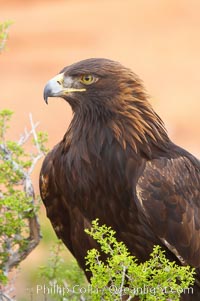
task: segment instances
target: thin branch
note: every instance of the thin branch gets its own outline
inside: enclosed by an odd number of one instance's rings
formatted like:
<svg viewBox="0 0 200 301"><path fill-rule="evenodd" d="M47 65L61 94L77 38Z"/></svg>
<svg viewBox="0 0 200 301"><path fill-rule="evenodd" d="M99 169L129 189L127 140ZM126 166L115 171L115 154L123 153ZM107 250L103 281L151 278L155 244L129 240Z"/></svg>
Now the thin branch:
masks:
<svg viewBox="0 0 200 301"><path fill-rule="evenodd" d="M30 121L32 134L35 142L36 147L39 153L41 152L41 150L40 146L38 142L38 139L37 134L35 130L35 126L33 120L32 115L33 114L29 113L29 117Z"/></svg>
<svg viewBox="0 0 200 301"><path fill-rule="evenodd" d="M15 301L10 297L9 296L9 295L4 292L0 291L0 301ZM1 285L0 287L1 289Z"/></svg>
<svg viewBox="0 0 200 301"><path fill-rule="evenodd" d="M123 289L125 280L126 272L127 269L126 266L123 266L122 279L120 287L120 300L123 300Z"/></svg>
<svg viewBox="0 0 200 301"><path fill-rule="evenodd" d="M32 134L33 136L33 131L35 131L35 129L39 126L39 122L38 122L34 124L32 128L28 133L27 128L24 129L24 132L21 136L18 142L18 145L21 146L27 142L27 141L31 136Z"/></svg>
<svg viewBox="0 0 200 301"><path fill-rule="evenodd" d="M41 153L36 157L34 158L30 167L28 171L28 173L30 176L33 171L38 161L44 156L43 153Z"/></svg>

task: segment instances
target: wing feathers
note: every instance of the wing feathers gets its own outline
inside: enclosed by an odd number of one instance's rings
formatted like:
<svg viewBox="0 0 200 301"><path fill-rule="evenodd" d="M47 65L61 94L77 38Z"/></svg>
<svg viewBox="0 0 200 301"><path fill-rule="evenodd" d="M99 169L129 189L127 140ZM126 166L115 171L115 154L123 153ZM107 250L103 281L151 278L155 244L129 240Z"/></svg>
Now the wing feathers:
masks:
<svg viewBox="0 0 200 301"><path fill-rule="evenodd" d="M140 208L145 214L154 232L177 257L182 258L182 260L196 267L200 267L200 190L200 174L197 167L186 156L180 156L173 159L164 158L153 160L147 163L142 175L138 181L136 190L138 199L138 204Z"/></svg>

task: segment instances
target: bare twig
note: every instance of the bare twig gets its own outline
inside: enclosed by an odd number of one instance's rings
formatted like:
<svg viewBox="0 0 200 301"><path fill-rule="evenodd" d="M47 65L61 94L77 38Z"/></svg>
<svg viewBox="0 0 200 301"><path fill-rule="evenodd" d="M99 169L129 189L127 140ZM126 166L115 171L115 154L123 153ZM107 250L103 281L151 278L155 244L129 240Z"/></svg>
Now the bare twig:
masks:
<svg viewBox="0 0 200 301"><path fill-rule="evenodd" d="M0 292L0 301L15 301L10 297L8 297L10 296L5 293L1 291Z"/></svg>
<svg viewBox="0 0 200 301"><path fill-rule="evenodd" d="M41 150L40 146L38 142L38 138L35 130L35 126L33 120L32 115L33 114L29 113L29 117L30 121L32 134L35 142L36 147L39 153L41 152Z"/></svg>
<svg viewBox="0 0 200 301"><path fill-rule="evenodd" d="M126 272L127 269L126 266L123 266L122 279L120 287L120 300L123 300L123 289L125 280Z"/></svg>
<svg viewBox="0 0 200 301"><path fill-rule="evenodd" d="M36 130L35 130L39 123L34 124L33 120L32 115L33 114L29 113L29 117L31 126L31 131L30 131L33 136L36 148L37 148L37 152L38 152L37 156L34 157L32 163L31 167L30 167L28 172L29 174L30 175L33 171L35 167L35 166L40 159L44 156L44 154L41 149L40 144L39 144L37 135Z"/></svg>
<svg viewBox="0 0 200 301"><path fill-rule="evenodd" d="M32 128L28 133L27 128L24 129L24 132L21 136L18 142L18 145L21 146L26 143L29 138L33 135L33 130L34 132L37 127L38 127L39 123L40 122L38 122L34 124Z"/></svg>

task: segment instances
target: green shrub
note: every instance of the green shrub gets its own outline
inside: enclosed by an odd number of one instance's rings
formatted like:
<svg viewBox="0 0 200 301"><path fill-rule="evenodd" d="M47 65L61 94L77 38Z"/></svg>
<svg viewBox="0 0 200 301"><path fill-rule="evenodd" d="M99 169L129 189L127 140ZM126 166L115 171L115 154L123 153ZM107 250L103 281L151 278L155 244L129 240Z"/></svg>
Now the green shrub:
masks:
<svg viewBox="0 0 200 301"><path fill-rule="evenodd" d="M31 127L30 131L25 130L18 141L12 141L7 139L7 130L9 127L9 122L13 113L9 110L2 110L0 113L0 283L9 285L8 280L9 273L13 268L18 266L21 261L26 258L31 251L36 247L40 239L40 228L37 220L38 204L31 178L31 175L37 163L44 155L45 150L46 134L36 132L36 128L38 124L34 124L31 115L30 116ZM30 137L33 137L33 142L31 145L31 152L27 151L25 146ZM6 288L1 290L6 291Z"/></svg>
<svg viewBox="0 0 200 301"><path fill-rule="evenodd" d="M171 262L165 257L165 253L160 246L155 246L150 256L149 260L143 263L139 263L135 257L131 256L126 246L122 242L118 242L115 237L115 231L105 225L99 226L98 219L92 222L92 229L85 229L86 233L99 243L100 251L93 249L89 250L86 259L87 266L92 275L91 280L91 284L87 283L81 271L76 262L70 263L66 265L60 255L57 247L52 252L47 265L41 268L41 274L47 288L57 285L61 288L65 295L58 294L58 292L54 292L52 300L60 301L63 300L71 300L75 301L82 300L91 300L95 301L104 300L121 300L125 295L129 301L137 295L141 301L145 300L152 301L165 301L169 300L178 301L182 292L190 293L194 292L191 286L194 284L194 270L188 266L178 266L175 262ZM107 259L103 262L101 259L102 253L106 255Z"/></svg>

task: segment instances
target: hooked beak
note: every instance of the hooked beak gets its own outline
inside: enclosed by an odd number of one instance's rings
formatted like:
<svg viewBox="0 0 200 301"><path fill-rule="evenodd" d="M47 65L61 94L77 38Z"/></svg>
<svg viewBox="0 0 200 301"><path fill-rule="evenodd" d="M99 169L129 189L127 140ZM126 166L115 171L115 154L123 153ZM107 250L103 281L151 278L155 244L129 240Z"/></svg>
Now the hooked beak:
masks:
<svg viewBox="0 0 200 301"><path fill-rule="evenodd" d="M85 91L87 90L83 88L81 89L74 88L70 85L72 85L72 79L66 80L65 83L65 87L64 84L64 73L60 73L50 80L47 83L44 89L44 93L43 96L46 103L47 105L48 103L48 97L62 97L68 94L69 93L76 92L80 92Z"/></svg>

